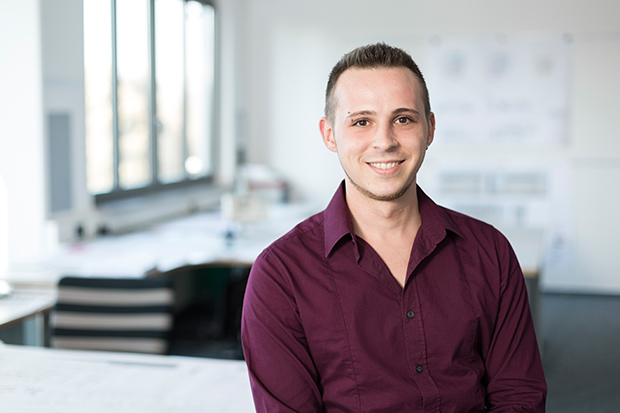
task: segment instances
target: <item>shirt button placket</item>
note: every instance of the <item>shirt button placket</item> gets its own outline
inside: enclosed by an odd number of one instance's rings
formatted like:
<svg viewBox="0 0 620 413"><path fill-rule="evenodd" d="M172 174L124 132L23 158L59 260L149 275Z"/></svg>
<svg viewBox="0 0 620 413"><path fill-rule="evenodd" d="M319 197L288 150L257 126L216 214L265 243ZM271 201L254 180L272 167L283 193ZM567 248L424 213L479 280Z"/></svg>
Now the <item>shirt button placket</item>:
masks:
<svg viewBox="0 0 620 413"><path fill-rule="evenodd" d="M407 311L406 315L408 319L413 319L415 316L415 312L412 310L408 310L410 311ZM423 373L424 370L422 365L418 364L415 368L416 372L420 374Z"/></svg>

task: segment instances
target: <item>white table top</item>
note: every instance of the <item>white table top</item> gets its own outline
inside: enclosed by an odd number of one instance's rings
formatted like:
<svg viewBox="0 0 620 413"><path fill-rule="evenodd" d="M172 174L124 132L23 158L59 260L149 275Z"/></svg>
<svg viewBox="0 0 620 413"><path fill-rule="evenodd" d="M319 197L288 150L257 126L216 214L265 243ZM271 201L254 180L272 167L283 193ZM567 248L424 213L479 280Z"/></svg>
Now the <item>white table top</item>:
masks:
<svg viewBox="0 0 620 413"><path fill-rule="evenodd" d="M267 218L240 225L225 220L219 212L199 213L153 226L148 229L117 236L105 236L92 240L63 246L55 253L41 262L39 273L32 275L15 273L8 278L25 279L32 278L53 283L59 278L66 275L85 276L103 276L137 278L144 277L147 272L158 271L164 272L187 266L223 263L250 266L263 249L313 213L317 209L307 205L289 205L274 205L269 209ZM232 227L235 235L232 239L225 237Z"/></svg>
<svg viewBox="0 0 620 413"><path fill-rule="evenodd" d="M73 351L6 345L0 344L0 411L4 413L18 413L39 412L54 413L91 412L138 413L179 412L188 413L197 412L238 413L255 412L245 362L241 361L120 353Z"/></svg>
<svg viewBox="0 0 620 413"><path fill-rule="evenodd" d="M20 322L25 319L39 313L44 313L50 311L56 303L56 296L57 294L55 289L15 289L10 295L6 296L0 297L0 328L7 327L14 323Z"/></svg>

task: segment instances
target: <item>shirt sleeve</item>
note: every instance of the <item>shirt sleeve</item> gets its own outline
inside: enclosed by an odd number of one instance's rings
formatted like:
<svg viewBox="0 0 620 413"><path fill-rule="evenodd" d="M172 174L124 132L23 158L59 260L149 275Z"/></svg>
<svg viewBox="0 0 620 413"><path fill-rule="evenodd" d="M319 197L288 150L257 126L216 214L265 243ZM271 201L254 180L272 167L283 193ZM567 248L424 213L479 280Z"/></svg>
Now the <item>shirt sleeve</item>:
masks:
<svg viewBox="0 0 620 413"><path fill-rule="evenodd" d="M496 321L488 352L485 359L486 369L485 377L487 392L486 402L487 412L544 412L547 389L533 323L530 311L527 292L522 272L514 252L506 239L498 232L497 245L500 267L499 304Z"/></svg>
<svg viewBox="0 0 620 413"><path fill-rule="evenodd" d="M249 277L243 306L241 336L255 405L257 413L302 412L323 412L321 393L318 386L318 375L308 349L307 343L287 271L279 260L268 252L264 252L254 263Z"/></svg>

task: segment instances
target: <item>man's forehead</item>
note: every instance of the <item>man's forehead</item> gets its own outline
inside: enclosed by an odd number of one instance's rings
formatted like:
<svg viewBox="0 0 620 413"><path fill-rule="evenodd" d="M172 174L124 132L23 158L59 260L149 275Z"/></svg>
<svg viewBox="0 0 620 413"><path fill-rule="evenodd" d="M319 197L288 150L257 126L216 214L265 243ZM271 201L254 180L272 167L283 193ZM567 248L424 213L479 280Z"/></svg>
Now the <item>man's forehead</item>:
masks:
<svg viewBox="0 0 620 413"><path fill-rule="evenodd" d="M387 84L389 88L403 92L402 95L407 95L407 90L411 91L416 102L422 100L422 88L419 80L415 74L409 69L405 67L387 67L365 68L352 67L343 72L336 83L334 90L334 94L336 106L343 98L355 96L357 97L365 95L372 99L374 90L385 90Z"/></svg>
<svg viewBox="0 0 620 413"><path fill-rule="evenodd" d="M415 74L408 68L403 66L397 66L393 67L389 66L363 67L353 66L343 71L338 80L339 81L344 77L349 77L362 74L381 77L386 75L387 73L394 72L406 73L416 78Z"/></svg>

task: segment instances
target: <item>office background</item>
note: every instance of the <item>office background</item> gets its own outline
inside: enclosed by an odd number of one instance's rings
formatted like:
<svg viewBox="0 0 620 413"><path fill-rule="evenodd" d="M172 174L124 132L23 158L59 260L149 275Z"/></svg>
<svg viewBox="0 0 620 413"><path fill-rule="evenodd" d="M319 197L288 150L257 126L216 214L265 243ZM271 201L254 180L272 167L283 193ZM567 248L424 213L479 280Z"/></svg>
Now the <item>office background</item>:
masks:
<svg viewBox="0 0 620 413"><path fill-rule="evenodd" d="M561 36L569 42L566 92L568 113L565 138L557 142L502 144L476 142L466 145L441 145L442 113L437 113L438 131L436 149L431 149L419 180L433 196L441 198L432 183L442 164L467 161L477 165L532 164L541 171L547 163L553 172L545 178L550 191L563 191L564 196L554 200L566 216L561 237L544 241L563 244L561 264L541 275L543 289L557 291L612 293L620 292L620 258L613 239L620 226L615 213L620 191L615 183L620 177L620 144L614 119L620 105L616 69L620 60L620 26L615 17L620 6L615 2L552 1L498 4L492 1L457 2L389 1L378 7L371 2L325 1L305 2L232 0L215 2L218 18L218 96L216 116L218 147L216 182L225 186L233 184L238 143L244 142L247 162L270 165L290 182L293 198L325 204L342 176L336 157L324 149L319 136L317 120L322 114L324 83L333 62L353 46L381 40L407 48L423 68L432 66L427 45L435 39L505 36L509 39ZM2 85L1 113L3 129L0 156L1 188L0 217L6 234L0 234L0 267L6 267L8 262L25 263L47 251L57 238L70 239L79 223L91 234L102 216L85 186L82 4L80 0L2 1L0 81ZM58 113L70 115L70 143L64 160L70 164L70 208L50 215L49 152L47 115ZM186 209L189 195L149 203L152 212L113 214L119 223L109 223L110 227L131 225L132 219L156 219L159 214L169 214Z"/></svg>
<svg viewBox="0 0 620 413"><path fill-rule="evenodd" d="M620 256L615 238L620 231L617 209L620 199L620 138L615 117L620 110L620 83L617 74L620 63L620 3L609 0L555 0L507 2L488 0L456 1L390 0L379 3L366 1L219 0L215 2L218 21L218 92L216 113L218 145L216 184L232 188L239 142L243 142L247 162L270 165L290 183L292 198L326 204L343 175L336 157L323 147L318 130L327 75L334 62L351 47L382 40L408 49L426 74L433 61L427 46L435 39L504 37L510 39L558 37L567 42L566 132L564 138L554 142L520 144L479 142L468 145L432 145L419 182L434 197L441 198L440 186L434 180L446 163L461 163L465 169L480 165L483 172L508 165L533 165L531 171L544 174L545 186L554 197L543 209L551 221L558 210L565 217L562 236L551 238L543 234L551 228L535 224L533 230L541 230L548 251L555 246L561 263L541 272L541 286L544 292L616 295L620 292ZM46 273L36 262L60 240L72 239L78 223L90 237L102 219L113 228L128 228L180 213L199 202L217 204L217 196L208 193L198 202L194 191L109 212L96 209L92 196L87 193L85 176L82 0L0 0L0 273L10 265L18 267L25 280ZM71 164L70 209L50 214L48 114L70 114L70 142L65 161ZM556 308L556 313L569 312L574 300L562 307L561 298L542 308ZM576 347L574 354L598 352L600 348ZM442 130L442 113L437 112L438 141ZM554 316L548 316L547 325L559 328ZM586 310L592 304L582 301L580 309ZM531 207L530 198L522 200L526 208Z"/></svg>

